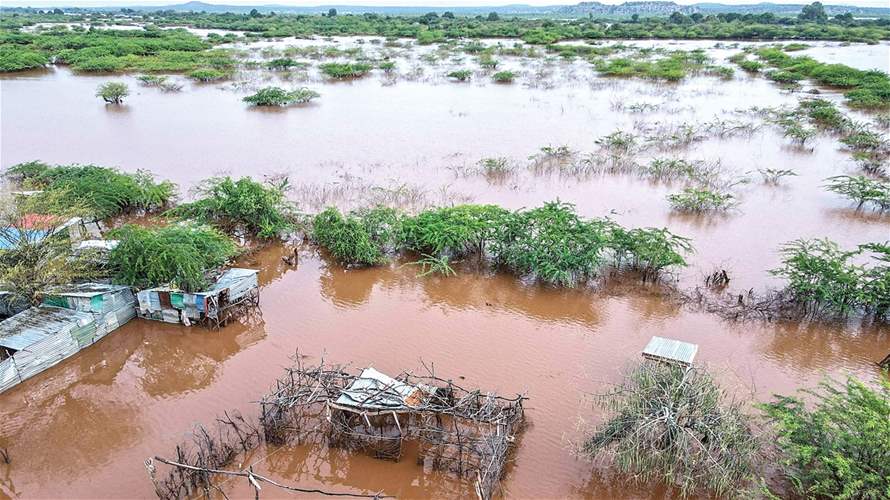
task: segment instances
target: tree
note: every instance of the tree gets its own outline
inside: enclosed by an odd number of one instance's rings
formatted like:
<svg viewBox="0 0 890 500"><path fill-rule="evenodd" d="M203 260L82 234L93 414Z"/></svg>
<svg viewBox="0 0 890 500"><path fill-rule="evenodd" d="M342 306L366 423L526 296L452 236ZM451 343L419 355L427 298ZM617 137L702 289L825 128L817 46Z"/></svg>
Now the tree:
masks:
<svg viewBox="0 0 890 500"><path fill-rule="evenodd" d="M450 11L447 11L442 14L442 18L453 19L455 18L454 14Z"/></svg>
<svg viewBox="0 0 890 500"><path fill-rule="evenodd" d="M687 24L689 18L683 14L678 11L674 11L669 17L669 22L673 24Z"/></svg>
<svg viewBox="0 0 890 500"><path fill-rule="evenodd" d="M498 14L495 12L490 12L487 17L487 20L490 21L497 21L500 19Z"/></svg>
<svg viewBox="0 0 890 500"><path fill-rule="evenodd" d="M122 104L124 97L129 96L129 88L125 83L119 82L108 82L101 85L97 88L96 96L102 98L106 103L117 104Z"/></svg>
<svg viewBox="0 0 890 500"><path fill-rule="evenodd" d="M249 12L249 16L252 18L256 18L261 17L261 15L259 11L255 8Z"/></svg>
<svg viewBox="0 0 890 500"><path fill-rule="evenodd" d="M336 9L334 8L329 8L327 16L330 17L334 17L338 14Z"/></svg>
<svg viewBox="0 0 890 500"><path fill-rule="evenodd" d="M803 7L798 17L799 20L809 22L816 22L821 23L826 22L828 18L823 6L822 3L818 1Z"/></svg>
<svg viewBox="0 0 890 500"><path fill-rule="evenodd" d="M636 13L631 16L631 22L634 23L638 23L639 21L639 14L636 14Z"/></svg>
<svg viewBox="0 0 890 500"><path fill-rule="evenodd" d="M63 15L64 13L64 11L58 8L54 8L56 9L53 9L53 14L59 15Z"/></svg>
<svg viewBox="0 0 890 500"><path fill-rule="evenodd" d="M778 433L777 445L784 454L785 473L791 480L793 487L802 498L886 499L890 491L890 383L882 380L880 386L874 389L851 377L843 384L835 382L824 382L815 390L806 391L810 405L795 397L777 396L775 401L761 407L776 426Z"/></svg>

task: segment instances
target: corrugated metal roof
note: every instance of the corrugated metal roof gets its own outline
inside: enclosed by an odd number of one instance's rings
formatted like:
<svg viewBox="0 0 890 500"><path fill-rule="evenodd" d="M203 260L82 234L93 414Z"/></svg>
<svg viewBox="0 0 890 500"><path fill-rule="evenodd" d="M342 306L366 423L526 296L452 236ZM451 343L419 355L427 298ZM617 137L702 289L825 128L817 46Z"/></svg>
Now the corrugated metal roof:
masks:
<svg viewBox="0 0 890 500"><path fill-rule="evenodd" d="M258 271L256 270L240 268L231 268L222 274L213 286L207 292L212 292L228 288L232 285L240 282L244 280L252 279L257 275Z"/></svg>
<svg viewBox="0 0 890 500"><path fill-rule="evenodd" d="M15 350L21 350L50 336L69 332L79 325L85 325L94 321L94 317L90 314L57 307L41 306L28 309L12 317L0 322L0 345Z"/></svg>
<svg viewBox="0 0 890 500"><path fill-rule="evenodd" d="M381 410L402 410L409 409L406 400L419 389L415 387L394 379L372 368L365 368L359 377L352 382L349 387L343 390L335 403L336 405L350 407L358 409Z"/></svg>
<svg viewBox="0 0 890 500"><path fill-rule="evenodd" d="M652 359L671 362L675 362L687 365L692 364L698 349L698 345L676 340L653 336L643 351L643 356Z"/></svg>

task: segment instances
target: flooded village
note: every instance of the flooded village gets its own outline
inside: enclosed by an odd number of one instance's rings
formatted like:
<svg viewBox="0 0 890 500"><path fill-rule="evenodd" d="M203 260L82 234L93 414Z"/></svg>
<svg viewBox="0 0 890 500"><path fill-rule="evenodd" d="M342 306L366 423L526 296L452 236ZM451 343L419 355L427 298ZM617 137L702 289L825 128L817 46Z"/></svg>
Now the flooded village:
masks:
<svg viewBox="0 0 890 500"><path fill-rule="evenodd" d="M431 9L267 7L105 9L0 6L0 498L566 498L890 498L890 9L811 4L788 11L708 11L710 5L643 2L653 13L631 14L632 4Z"/></svg>

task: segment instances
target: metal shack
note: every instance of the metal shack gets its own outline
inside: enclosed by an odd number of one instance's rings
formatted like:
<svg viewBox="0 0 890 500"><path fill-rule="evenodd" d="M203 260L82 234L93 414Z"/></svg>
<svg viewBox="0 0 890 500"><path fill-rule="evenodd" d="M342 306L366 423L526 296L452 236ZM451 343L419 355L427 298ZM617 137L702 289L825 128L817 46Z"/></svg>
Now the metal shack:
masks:
<svg viewBox="0 0 890 500"><path fill-rule="evenodd" d="M47 294L44 304L28 309L0 322L0 393L24 380L51 367L97 341L135 316L135 299L128 287L99 284L82 284L54 289Z"/></svg>
<svg viewBox="0 0 890 500"><path fill-rule="evenodd" d="M161 287L141 291L137 293L139 305L138 316L145 319L190 325L195 322L218 328L249 308L259 305L258 271L250 269L232 268L223 273L209 290L193 293L186 293L173 288Z"/></svg>

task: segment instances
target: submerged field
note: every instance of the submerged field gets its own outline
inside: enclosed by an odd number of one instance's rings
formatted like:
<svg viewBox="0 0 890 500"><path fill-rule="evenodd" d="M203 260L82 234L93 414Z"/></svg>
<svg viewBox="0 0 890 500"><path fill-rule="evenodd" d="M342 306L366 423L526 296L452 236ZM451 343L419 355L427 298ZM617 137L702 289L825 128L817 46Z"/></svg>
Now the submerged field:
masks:
<svg viewBox="0 0 890 500"><path fill-rule="evenodd" d="M183 88L173 93L142 85L135 75L83 74L64 67L0 75L2 168L37 159L54 164L84 163L148 170L187 189L216 174L262 178L286 173L291 185L288 196L305 212L383 204L414 212L427 207L467 203L495 204L514 210L556 200L572 203L584 217L608 217L626 227L662 227L693 240L687 266L663 278L672 289L692 291L716 270L727 270L732 294L783 287L782 279L768 273L781 263L780 247L794 239L829 238L846 248L890 239L889 211L858 204L824 188L828 177L862 173L850 147L837 134L799 121L814 134L801 140L773 117L795 108L813 87L850 117L887 137L887 118L878 111L847 108L841 90L804 82L793 92L727 61L741 50L767 44L661 41L632 41L607 59L655 47L654 62L672 51L701 49L712 66L735 67L730 74L696 66L680 79L606 76L583 57L497 53L497 68L457 47L402 45L386 49L382 40L365 37L224 44L240 63L227 79L202 84L171 73ZM153 492L141 461L169 451L197 424L235 407L247 415L295 352L395 374L434 362L438 373L505 394L526 393L529 423L502 486L507 497L663 498L671 490L626 484L599 463L589 463L571 454L584 426L602 419L586 396L606 390L655 334L699 344L699 358L733 394L758 401L813 385L826 376L853 375L872 383L882 376L874 363L890 353L890 327L879 321L732 321L672 299L663 287L621 275L577 290L549 287L467 262L455 262L456 276L419 276L422 270L399 259L377 268L345 270L316 247L302 244L297 268L281 262L288 250L275 243L240 262L261 270L260 314L218 332L136 320L80 354L1 395L0 445L11 457L0 495L31 497L151 497ZM404 460L396 464L335 450L296 446L256 452L254 469L291 484L410 497L472 494L473 488ZM886 71L890 46L813 42L802 53L822 62ZM352 61L358 52L323 53L331 47L374 54L389 49L393 70L374 68L361 78L333 80L322 73L321 63ZM307 104L270 108L251 107L241 99L268 85L312 89L321 95ZM699 183L733 198L726 210L700 212L677 209L667 197ZM125 81L132 91L122 105L107 106L94 96L98 84ZM307 63L282 70L268 70L268 62L288 57ZM252 495L248 486L233 480L225 485L231 496ZM512 83L496 83L492 76L499 71L513 72ZM467 80L448 74L468 70Z"/></svg>

